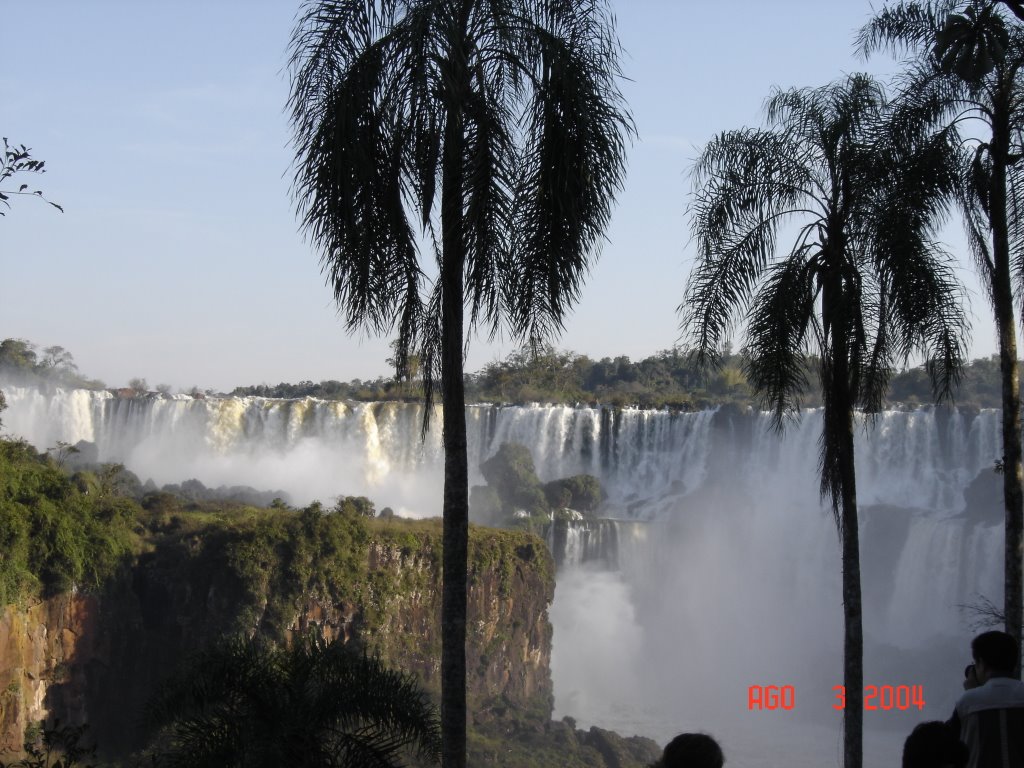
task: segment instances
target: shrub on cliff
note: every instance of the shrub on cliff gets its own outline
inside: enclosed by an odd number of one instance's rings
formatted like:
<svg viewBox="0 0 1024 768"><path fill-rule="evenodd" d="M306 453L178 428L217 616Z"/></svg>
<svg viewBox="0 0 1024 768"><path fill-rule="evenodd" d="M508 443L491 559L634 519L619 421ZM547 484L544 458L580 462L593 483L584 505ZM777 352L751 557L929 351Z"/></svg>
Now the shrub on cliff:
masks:
<svg viewBox="0 0 1024 768"><path fill-rule="evenodd" d="M160 729L152 751L158 765L193 768L272 767L287 765L297 768L349 768L401 766L408 751L431 764L439 763L440 733L436 711L411 675L386 669L378 660L364 656L343 645L312 634L288 649L241 640L222 643L192 657L161 687L147 709L147 720Z"/></svg>
<svg viewBox="0 0 1024 768"><path fill-rule="evenodd" d="M17 602L32 594L52 595L76 587L86 589L98 588L114 573L133 548L131 531L138 507L131 500L110 494L83 493L52 461L22 441L0 440L0 554L0 605Z"/></svg>
<svg viewBox="0 0 1024 768"><path fill-rule="evenodd" d="M333 510L338 513L352 515L359 517L363 517L372 518L376 516L375 503L365 496L339 496Z"/></svg>

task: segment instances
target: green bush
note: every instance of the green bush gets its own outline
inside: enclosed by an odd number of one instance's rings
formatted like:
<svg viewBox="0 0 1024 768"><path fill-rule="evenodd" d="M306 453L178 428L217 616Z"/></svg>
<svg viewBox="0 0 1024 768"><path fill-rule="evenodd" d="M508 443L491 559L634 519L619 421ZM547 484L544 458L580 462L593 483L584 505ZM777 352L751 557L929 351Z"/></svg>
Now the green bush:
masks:
<svg viewBox="0 0 1024 768"><path fill-rule="evenodd" d="M569 508L583 512L593 512L606 497L598 479L594 475L580 474L552 481L544 485L544 492L550 506L555 509Z"/></svg>
<svg viewBox="0 0 1024 768"><path fill-rule="evenodd" d="M76 587L87 590L98 588L113 574L131 553L133 544L131 532L138 508L130 499L93 493L62 473L50 458L38 453L24 441L0 440L0 553L0 604L19 602L32 594L52 595Z"/></svg>

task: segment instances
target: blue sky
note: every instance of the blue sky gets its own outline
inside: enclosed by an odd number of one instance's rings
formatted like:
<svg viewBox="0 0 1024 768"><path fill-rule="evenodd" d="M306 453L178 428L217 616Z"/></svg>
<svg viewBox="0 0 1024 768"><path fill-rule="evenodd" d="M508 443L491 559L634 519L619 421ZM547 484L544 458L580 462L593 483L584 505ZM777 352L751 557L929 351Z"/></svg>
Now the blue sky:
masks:
<svg viewBox="0 0 1024 768"><path fill-rule="evenodd" d="M4 63L0 73L0 132L46 161L48 172L34 181L66 211L62 213L31 199L17 199L0 226L0 338L12 336L70 348L83 371L118 387L137 375L176 387L224 388L264 382L364 378L387 374L388 341L345 334L313 253L299 234L289 195L286 50L298 3L281 0L181 0L171 3L88 0L4 0ZM688 169L703 143L718 131L759 123L761 105L773 86L818 86L850 71L869 71L885 76L897 69L888 58L862 62L852 52L853 33L872 13L867 0L709 3L693 1L617 0L619 35L626 50L623 88L640 134L629 153L629 175L603 249L558 346L595 357L624 354L636 359L672 346L679 336L676 310L693 257L687 225ZM976 356L994 352L990 315L965 267L973 295ZM467 367L472 371L513 350L511 343L473 341Z"/></svg>

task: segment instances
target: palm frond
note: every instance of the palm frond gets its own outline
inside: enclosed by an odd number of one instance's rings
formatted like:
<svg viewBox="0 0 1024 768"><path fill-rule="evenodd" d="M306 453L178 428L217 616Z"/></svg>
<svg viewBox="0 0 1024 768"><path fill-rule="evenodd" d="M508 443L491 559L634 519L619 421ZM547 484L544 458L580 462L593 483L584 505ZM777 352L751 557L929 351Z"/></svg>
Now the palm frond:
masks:
<svg viewBox="0 0 1024 768"><path fill-rule="evenodd" d="M301 10L290 45L291 96L288 103L294 134L294 176L292 192L302 228L317 251L347 329L389 333L398 325L399 368L415 347L428 359L439 329L429 313L441 307L419 267L416 229L434 239L446 135L459 136L459 251L464 254L464 289L471 327L484 326L492 336L507 317L514 338L543 338L561 329L607 227L614 199L623 184L625 143L635 131L619 89L618 44L606 0L478 0L458 6L428 0L367 3L360 0L310 0ZM433 393L435 366L424 368L426 392Z"/></svg>
<svg viewBox="0 0 1024 768"><path fill-rule="evenodd" d="M930 48L947 17L956 7L956 0L933 0L929 2L915 2L912 0L885 5L858 33L855 40L855 47L860 54L866 57L876 52L887 51L896 55L912 53L923 48Z"/></svg>
<svg viewBox="0 0 1024 768"><path fill-rule="evenodd" d="M328 765L356 768L398 768L403 754L410 749L429 762L439 761L440 739L437 714L411 676L386 669L377 659L369 658L337 642L329 642L315 635L297 640L289 650L267 646L252 640L227 641L196 654L165 683L147 709L150 723L163 729L155 751L163 765L245 767L255 768L288 765L311 768Z"/></svg>
<svg viewBox="0 0 1024 768"><path fill-rule="evenodd" d="M799 412L799 397L807 387L806 365L807 335L812 329L817 292L811 246L805 246L772 268L764 284L754 298L747 320L746 343L747 356L744 368L749 381L771 412L774 427L782 429L786 415Z"/></svg>
<svg viewBox="0 0 1024 768"><path fill-rule="evenodd" d="M1019 297L1024 296L1024 166L1024 161L1018 160L1007 169L1007 220L1010 251L1011 267L1014 279L1014 294ZM1024 149L1019 144L1016 148L1018 154L1023 153Z"/></svg>
<svg viewBox="0 0 1024 768"><path fill-rule="evenodd" d="M469 295L470 325L475 327L480 323L489 328L492 338L497 331L502 308L502 297L509 292L510 265L512 260L510 234L513 230L513 210L515 151L508 127L512 122L511 109L486 82L480 81L465 105L466 126L465 213L466 278Z"/></svg>
<svg viewBox="0 0 1024 768"><path fill-rule="evenodd" d="M554 28L537 27L533 34L536 46L532 64L532 99L527 108L524 146L519 158L521 172L516 187L514 252L518 258L514 295L507 295L513 337L537 341L545 339L562 328L566 312L578 297L589 261L608 225L615 196L622 187L625 171L625 143L634 131L617 84L618 71L616 53L606 33L598 35L596 30L609 28L610 22L600 10L604 3L581 2L571 14L557 3L549 4L548 20Z"/></svg>
<svg viewBox="0 0 1024 768"><path fill-rule="evenodd" d="M711 359L741 317L746 321L747 372L750 382L771 410L776 428L798 407L810 352L818 352L824 401L824 422L821 445L821 492L830 498L838 521L845 483L851 478L853 409L878 410L895 363L916 351L928 353L938 395L948 395L955 384L965 347L966 322L959 290L947 257L935 241L936 231L948 214L961 179L960 138L955 127L935 131L934 116L942 111L935 103L890 103L881 85L866 75L854 74L823 87L775 91L765 105L767 129L733 131L712 139L695 165L694 232L699 252L680 311L697 353ZM775 232L783 218L801 224L791 246L779 249ZM936 99L949 80L934 77L929 99Z"/></svg>
<svg viewBox="0 0 1024 768"><path fill-rule="evenodd" d="M749 300L757 284L775 253L778 228L789 218L800 213L816 214L800 206L819 204L815 196L817 182L799 161L790 134L744 129L721 134L709 143L694 166L693 174L695 190L691 213L698 254L680 310L682 317L681 326L699 357L712 360L727 338L737 313Z"/></svg>

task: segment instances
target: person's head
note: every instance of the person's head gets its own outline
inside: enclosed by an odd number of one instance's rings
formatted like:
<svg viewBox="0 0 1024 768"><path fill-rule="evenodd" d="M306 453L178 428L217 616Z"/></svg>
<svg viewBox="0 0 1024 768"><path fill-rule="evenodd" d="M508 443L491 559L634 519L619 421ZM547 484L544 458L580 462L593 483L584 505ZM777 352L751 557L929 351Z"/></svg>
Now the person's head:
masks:
<svg viewBox="0 0 1024 768"><path fill-rule="evenodd" d="M968 762L969 753L967 748L946 724L940 721L932 721L918 724L905 741L902 759L902 768L964 768Z"/></svg>
<svg viewBox="0 0 1024 768"><path fill-rule="evenodd" d="M963 686L964 690L969 690L978 687L980 684L977 677L976 667L974 663L966 665L964 672L964 679Z"/></svg>
<svg viewBox="0 0 1024 768"><path fill-rule="evenodd" d="M724 757L721 749L717 742L711 736L701 733L685 733L677 736L667 744L659 762L655 764L658 768L721 768L724 764Z"/></svg>
<svg viewBox="0 0 1024 768"><path fill-rule="evenodd" d="M1007 633L995 630L983 633L974 638L971 645L972 653L975 662L977 678L980 684L984 684L990 678L996 676L1005 676L1012 673L1019 658L1019 647L1017 641Z"/></svg>

